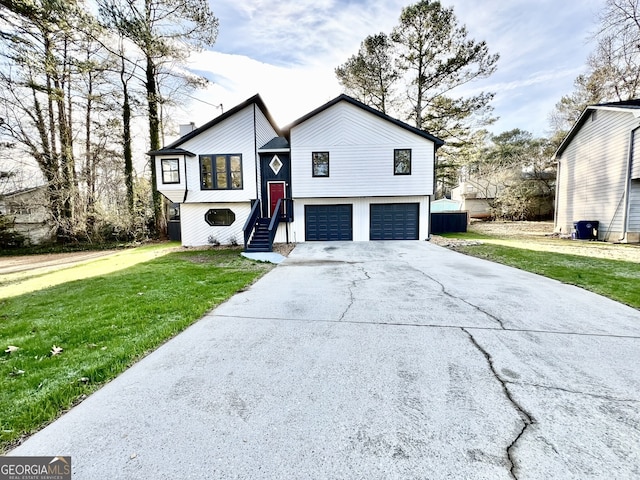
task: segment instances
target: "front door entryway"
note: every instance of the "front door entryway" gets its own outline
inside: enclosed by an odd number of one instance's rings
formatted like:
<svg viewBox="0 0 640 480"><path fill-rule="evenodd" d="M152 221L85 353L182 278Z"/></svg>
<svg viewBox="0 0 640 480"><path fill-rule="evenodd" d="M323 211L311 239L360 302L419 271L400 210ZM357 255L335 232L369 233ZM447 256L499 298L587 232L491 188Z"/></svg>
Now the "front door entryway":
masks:
<svg viewBox="0 0 640 480"><path fill-rule="evenodd" d="M283 206L281 212L281 221L290 222L292 221L293 210L291 202L291 181L290 158L287 144L285 148L281 151L260 152L260 173L261 182L259 197L262 206L261 215L264 217L272 217L277 203L279 199L283 199ZM279 139L281 140L286 143L285 139Z"/></svg>
<svg viewBox="0 0 640 480"><path fill-rule="evenodd" d="M272 217L274 213L278 200L281 199L286 198L286 185L284 181L272 181L268 183L268 190L269 212L269 216Z"/></svg>

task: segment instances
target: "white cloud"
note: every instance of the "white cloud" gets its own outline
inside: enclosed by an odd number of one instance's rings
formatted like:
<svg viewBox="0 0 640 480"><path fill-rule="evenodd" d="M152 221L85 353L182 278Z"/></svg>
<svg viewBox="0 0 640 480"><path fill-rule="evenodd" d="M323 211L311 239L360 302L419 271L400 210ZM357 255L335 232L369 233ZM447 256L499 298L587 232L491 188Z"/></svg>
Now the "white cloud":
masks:
<svg viewBox="0 0 640 480"><path fill-rule="evenodd" d="M258 61L242 55L233 55L209 51L204 51L191 55L190 64L201 72L212 74L217 80L206 89L196 92L193 101L181 108L173 119L177 123L187 123L192 121L199 126L219 115L222 111L219 107L221 103L225 111L241 103L257 93L261 95L278 126L283 127L340 94L341 90L332 70L322 66L309 65L292 67L278 66ZM218 72L224 72L223 76Z"/></svg>
<svg viewBox="0 0 640 480"><path fill-rule="evenodd" d="M283 0L276 2L261 0L218 0L211 5L220 19L220 34L215 50L192 55L192 65L217 83L195 96L204 101L228 109L260 92L278 125L284 126L339 94L340 90L333 70L358 50L359 43L367 36L382 31L389 33L396 24L402 8L412 3L405 0ZM501 119L493 128L494 132L520 127L539 135L544 133L547 116L560 97L571 92L574 78L582 69L591 46L587 35L594 30L596 14L603 0L560 2L553 0L484 0L443 0L444 6L452 6L459 21L467 26L471 39L487 41L490 53L500 53L501 57L497 71L491 78L466 86L466 92L496 91L495 112ZM196 101L184 110L183 118L202 124L220 113L215 107Z"/></svg>

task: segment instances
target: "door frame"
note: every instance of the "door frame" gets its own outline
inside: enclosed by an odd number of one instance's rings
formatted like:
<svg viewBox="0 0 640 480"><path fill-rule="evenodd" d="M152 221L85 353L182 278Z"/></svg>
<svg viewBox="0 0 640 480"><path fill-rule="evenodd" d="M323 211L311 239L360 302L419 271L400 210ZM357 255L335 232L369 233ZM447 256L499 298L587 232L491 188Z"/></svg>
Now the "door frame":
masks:
<svg viewBox="0 0 640 480"><path fill-rule="evenodd" d="M282 184L283 188L283 197L281 198L286 198L286 181L275 180L273 181L267 181L267 195L269 218L272 218L273 214L271 210L271 186L275 184ZM284 202L282 214L286 216L287 213L286 208L286 202Z"/></svg>

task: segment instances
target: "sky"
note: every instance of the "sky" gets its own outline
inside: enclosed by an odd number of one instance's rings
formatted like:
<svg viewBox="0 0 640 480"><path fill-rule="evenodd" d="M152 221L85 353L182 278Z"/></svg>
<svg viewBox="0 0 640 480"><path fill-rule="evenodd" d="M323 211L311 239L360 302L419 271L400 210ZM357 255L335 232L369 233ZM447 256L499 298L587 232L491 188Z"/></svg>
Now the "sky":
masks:
<svg viewBox="0 0 640 480"><path fill-rule="evenodd" d="M366 36L382 32L389 33L397 23L402 8L413 3L407 0L210 0L211 6L220 23L218 39L214 47L191 56L189 68L213 82L208 88L193 94L194 98L177 112L178 123L194 122L198 126L256 94L260 94L278 125L284 127L343 92L333 71L355 53ZM441 0L444 6L453 8L459 23L467 27L471 39L487 42L490 53L500 54L497 71L490 78L469 84L459 93L495 92L494 113L499 119L490 129L494 134L520 127L540 137L549 134L549 114L562 96L571 93L575 77L584 71L587 58L595 46L592 36L598 25L597 18L606 0Z"/></svg>

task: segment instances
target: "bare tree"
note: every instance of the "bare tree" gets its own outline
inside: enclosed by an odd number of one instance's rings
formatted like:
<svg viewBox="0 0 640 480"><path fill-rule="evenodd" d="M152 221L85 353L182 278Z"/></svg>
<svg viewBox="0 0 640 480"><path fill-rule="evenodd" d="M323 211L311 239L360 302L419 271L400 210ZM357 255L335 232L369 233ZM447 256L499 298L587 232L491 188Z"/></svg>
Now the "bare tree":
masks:
<svg viewBox="0 0 640 480"><path fill-rule="evenodd" d="M556 144L563 138L587 106L599 103L629 100L640 96L640 0L607 0L598 18L599 27L594 37L597 43L596 47L587 60L587 71L575 79L573 92L562 97L551 114L550 121L552 129L555 133Z"/></svg>
<svg viewBox="0 0 640 480"><path fill-rule="evenodd" d="M39 166L47 182L49 190L52 216L58 223L58 237L63 238L70 237L74 216L74 206L77 196L77 183L72 132L72 105L69 93L71 80L72 48L77 23L80 17L76 2L61 2L54 0L42 0L38 2L20 2L13 0L1 0L0 4L4 7L0 12L0 20L3 26L0 36L4 49L0 53L7 63L6 67L0 70L0 81L3 91L0 101L0 106L4 120L0 125L3 134L14 139L26 147Z"/></svg>
<svg viewBox="0 0 640 480"><path fill-rule="evenodd" d="M99 0L101 15L107 25L115 30L137 48L144 60L144 85L147 99L149 134L149 149L154 150L161 149L161 107L163 100L160 80L163 76L171 76L174 80L179 77L175 66L186 59L189 52L215 42L218 29L218 20L213 14L207 0ZM166 224L162 199L156 187L156 165L152 165L151 172L153 188L152 199L156 231L160 234L164 232ZM185 75L180 78L186 86L193 85L193 76Z"/></svg>

